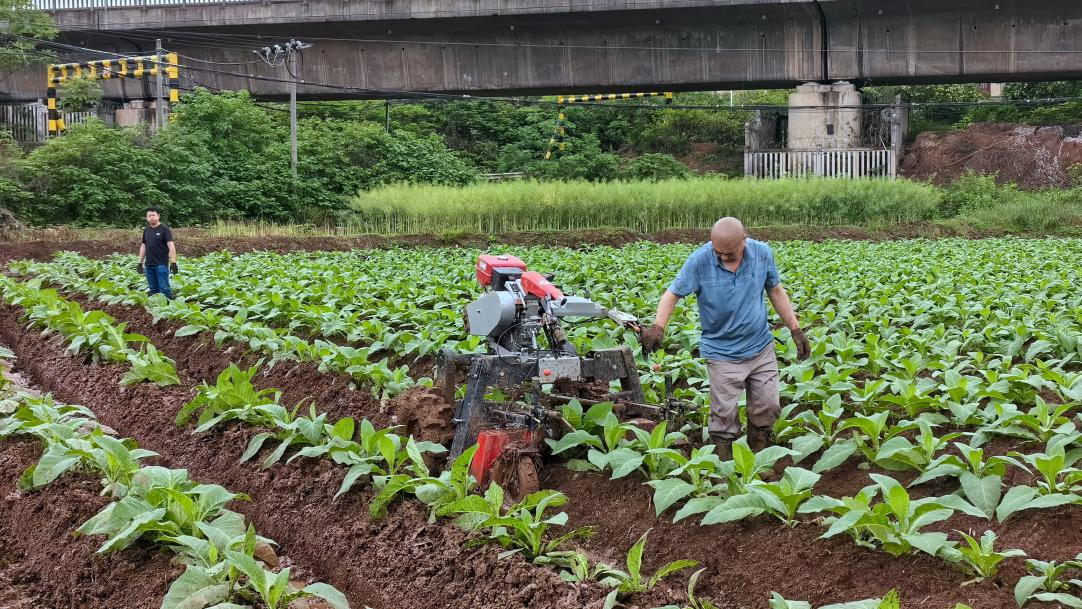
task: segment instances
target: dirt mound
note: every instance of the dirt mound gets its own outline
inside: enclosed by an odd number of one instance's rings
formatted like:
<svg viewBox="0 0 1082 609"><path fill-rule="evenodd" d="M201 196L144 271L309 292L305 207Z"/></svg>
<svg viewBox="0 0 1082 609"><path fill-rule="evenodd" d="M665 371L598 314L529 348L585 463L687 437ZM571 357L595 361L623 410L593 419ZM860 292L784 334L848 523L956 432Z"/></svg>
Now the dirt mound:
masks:
<svg viewBox="0 0 1082 609"><path fill-rule="evenodd" d="M901 162L901 173L910 178L946 184L971 171L983 174L996 174L1000 183L1016 183L1021 188L1033 189L1069 186L1072 182L1070 171L1072 166L1082 163L1082 126L1064 127L1057 126L1039 127L1010 124L978 123L961 130L939 133L922 133L909 145Z"/></svg>
<svg viewBox="0 0 1082 609"><path fill-rule="evenodd" d="M504 488L508 497L519 500L540 489L539 473L541 468L540 448L536 443L512 442L505 447L503 451L492 464L490 474L492 481Z"/></svg>
<svg viewBox="0 0 1082 609"><path fill-rule="evenodd" d="M6 593L0 597L0 607L20 607L11 603L11 592L34 601L26 607L45 608L76 607L88 609L114 609L118 607L156 607L171 582L183 569L170 564L170 556L138 544L124 551L101 556L96 554L102 538L76 537L74 531L110 501L99 495L100 483L88 474L67 474L40 490L27 493L16 490L19 475L41 455L41 446L36 440L17 439L0 442L0 563L4 568Z"/></svg>
<svg viewBox="0 0 1082 609"><path fill-rule="evenodd" d="M390 406L397 424L403 427L398 431L403 435L411 435L417 439L429 441L449 446L454 438L454 428L452 424L453 406L445 402L440 391L433 388L415 387L394 398Z"/></svg>

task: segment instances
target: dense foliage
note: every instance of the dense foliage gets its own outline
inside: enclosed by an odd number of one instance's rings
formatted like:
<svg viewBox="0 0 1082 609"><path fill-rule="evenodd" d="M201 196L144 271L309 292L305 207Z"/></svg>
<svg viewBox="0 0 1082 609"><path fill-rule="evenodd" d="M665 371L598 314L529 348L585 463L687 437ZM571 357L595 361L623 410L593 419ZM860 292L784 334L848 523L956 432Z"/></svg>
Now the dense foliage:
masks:
<svg viewBox="0 0 1082 609"><path fill-rule="evenodd" d="M33 224L130 225L138 223L145 205L157 205L166 210L168 222L180 225L224 219L246 218L279 221L325 221L346 207L357 191L388 182L421 182L439 184L465 184L476 178L476 171L449 151L436 137L405 132L388 133L372 123L307 120L299 123L300 171L296 180L289 173L288 128L278 115L256 105L247 93L215 95L201 91L186 96L166 129L152 137L137 129L114 129L94 120L71 126L64 136L50 140L24 157L0 155L0 201Z"/></svg>
<svg viewBox="0 0 1082 609"><path fill-rule="evenodd" d="M872 100L881 103L889 103L897 94L915 104L929 104L913 109L910 118L910 132L914 134L925 131L943 131L982 122L1018 123L1034 125L1074 125L1082 123L1082 81L1051 81L1031 83L1008 83L1003 86L1002 100L989 100L978 84L919 85L870 87L864 91ZM1031 100L1062 100L1057 103L1031 103Z"/></svg>
<svg viewBox="0 0 1082 609"><path fill-rule="evenodd" d="M686 178L697 173L729 177L739 174L744 123L752 114L727 108L726 100L713 93L677 94L675 108L658 99L634 102L635 110L620 102L590 105L516 104L499 101L317 102L301 104L299 174L295 179L289 169L287 113L281 104L257 104L246 92L213 94L201 89L184 96L166 129L153 136L139 130L109 129L94 121L77 126L26 155L0 139L0 204L32 224L136 225L146 204L165 208L167 222L179 225L238 219L348 225L355 219L350 206L357 195L388 185L462 185L477 181L479 173L522 173L529 179L567 182L654 181ZM912 116L914 130L945 127L994 118L1034 122L1075 120L1071 103L1045 107L966 105L919 109ZM868 88L869 99L882 102L900 94L915 102L974 102L985 98L978 88L969 85ZM820 205L841 222L857 224L876 219L861 212L865 205L852 203L853 189L845 188L804 205ZM718 181L674 191L668 185L651 192L647 206L696 205ZM1078 89L1072 82L1006 86L1008 99L1042 96L1069 97ZM91 81L72 81L61 93L62 103L75 110L96 104L100 92ZM967 189L939 193L939 218L987 207L953 196ZM735 104L784 104L787 91L735 93ZM759 216L785 222L786 213L775 214L778 201L766 198ZM652 212L633 208L615 226L641 225L651 221L626 222ZM1035 214L1014 211L1010 217L1030 226ZM994 194L1002 200L1021 201L1006 189ZM626 195L627 188L617 185L605 198ZM362 195L363 204L386 195ZM709 109L682 108L683 103L713 107ZM817 187L799 186L792 191L802 193ZM816 218L815 223L835 223L834 219ZM411 190L426 197L441 193ZM900 185L900 196L913 189Z"/></svg>
<svg viewBox="0 0 1082 609"><path fill-rule="evenodd" d="M58 105L59 109L66 112L84 112L100 106L103 98L103 90L98 80L80 76L76 76L63 82L57 87Z"/></svg>
<svg viewBox="0 0 1082 609"><path fill-rule="evenodd" d="M0 0L0 34L10 34L14 36L0 36L0 71L15 70L39 63L49 58L48 54L39 48L36 39L52 39L57 32L52 19L47 13L35 9L33 0Z"/></svg>

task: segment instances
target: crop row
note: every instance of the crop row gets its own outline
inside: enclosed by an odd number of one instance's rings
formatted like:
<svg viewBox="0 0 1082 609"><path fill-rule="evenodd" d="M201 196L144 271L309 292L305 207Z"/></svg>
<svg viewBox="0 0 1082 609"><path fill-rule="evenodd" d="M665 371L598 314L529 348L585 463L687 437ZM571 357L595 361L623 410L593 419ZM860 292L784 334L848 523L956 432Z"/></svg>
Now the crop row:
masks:
<svg viewBox="0 0 1082 609"><path fill-rule="evenodd" d="M517 554L534 563L556 567L565 581L574 582L595 580L611 587L607 607L629 594L647 591L665 576L697 564L693 561L676 561L659 568L651 578L641 572L646 540L645 533L628 552L625 570L600 562L592 562L583 551L563 548L570 541L593 534L590 528L579 528L557 534L554 530L567 524L566 512L550 513L569 500L558 491L542 490L514 503L506 497L502 488L493 482L482 494L467 467L477 447L469 448L443 472L432 473L426 456L446 452L443 446L397 435L393 429L377 429L367 419L358 423L349 416L333 422L310 406L308 415L298 415L301 404L289 409L280 404L281 393L272 389L257 390L251 383L257 368L242 369L232 364L212 384L202 383L195 396L179 413L176 421L179 426L195 421L194 433L205 433L227 422L236 421L268 430L253 436L240 459L243 463L266 451L261 465L268 468L284 460L289 462L299 458L326 458L347 468L336 498L361 483L370 484L376 491L369 507L370 518L381 519L394 499L409 495L427 506L431 519L446 518L475 535L468 543L469 547L493 542L504 548L501 558ZM689 607L704 609L713 605L695 596L695 575L688 589ZM839 609L873 606L863 601L834 606ZM799 607L791 601L777 597L772 606ZM635 428L623 426L621 431Z"/></svg>
<svg viewBox="0 0 1082 609"><path fill-rule="evenodd" d="M224 507L233 501L248 499L218 485L197 483L189 478L187 470L145 465L141 462L158 454L137 447L133 440L116 438L98 423L93 413L82 406L58 404L49 396L40 397L18 394L0 399L0 439L16 436L32 436L43 444L43 455L20 477L20 485L28 491L46 485L68 471L85 471L101 476L102 494L113 500L78 529L80 534L105 536L99 554L122 550L142 540L172 550L186 571L173 581L161 604L162 609L209 607L220 609L239 609L257 604L268 609L285 608L296 598L319 597L336 609L348 609L349 603L339 591L324 583L313 583L302 588L291 585L289 568L273 571L262 561L273 554L273 541L257 535L253 526L245 524L243 516Z"/></svg>
<svg viewBox="0 0 1082 609"><path fill-rule="evenodd" d="M1043 385L1082 391L1082 380L1075 374L1056 376L1066 363L1082 360L1082 301L1071 285L1082 278L1069 263L1077 241L1004 241L870 244L781 244L777 248L785 279L815 347L811 359L801 363L791 362L792 346L783 349L783 393L798 402L820 402L839 392L866 399L937 403L941 409L1005 380L1012 382L1040 375L1046 383L1010 396L1028 404ZM399 360L435 354L442 345L461 350L476 350L477 341L463 336L458 310L478 293L470 274L474 252L467 250L396 250L359 253L213 255L186 262L176 291L191 304L241 317L242 324L264 323L248 342L262 351L261 339L278 344L284 331L345 340L373 353L389 353ZM640 245L578 252L539 248L508 248L539 268L554 271L565 289L649 319L658 295L690 250L687 246ZM648 396L660 398L665 381L679 386L678 397L701 400L707 376L695 348L698 332L697 310L687 305L680 307L670 326L668 352L653 354L640 368ZM29 270L75 289L92 289L105 297L143 303L129 256L94 262L68 254L54 265L35 265ZM612 346L631 337L605 323L585 323L569 328L568 335L582 350ZM1029 273L1020 277L1014 269L1018 263L1033 263ZM936 270L912 274L906 269L921 263ZM217 326L195 320L191 329ZM184 319L188 313L175 310L174 318ZM154 311L170 308L149 304Z"/></svg>
<svg viewBox="0 0 1082 609"><path fill-rule="evenodd" d="M1071 421L1063 417L1064 407L1048 418L1063 435L1051 435L1042 453L985 457L981 447L955 442L956 453L935 454L959 433L937 438L931 434L932 425L923 419L917 422L922 434L915 443L898 434L893 447L879 444L870 433L870 418L858 416L837 426L854 432L844 440L877 465L897 469L915 469L921 473L913 485L944 476L958 477L961 490L949 496L912 499L905 487L889 475L870 474L873 483L852 497L837 498L813 494L821 473L795 466L785 467L779 479L774 475L776 463L787 456L797 463L808 455L777 445L754 454L743 439L733 444L734 460L721 462L710 445L684 452L676 447L687 444L684 433L668 431L664 421L648 431L629 423L620 423L607 403L596 404L585 412L576 401L563 408L562 416L575 430L557 441L547 440L554 454L584 455L567 463L571 469L605 471L614 479L638 472L654 490L653 502L658 516L683 501L673 521L702 514L702 526L735 521L764 514L773 516L792 528L799 523L798 515L825 514L823 539L846 533L859 545L898 556L921 551L940 558L978 579L993 577L1004 559L1026 555L1020 550L996 550L994 531L986 531L979 541L959 530L960 541L950 540L947 533L923 530L949 518L957 511L985 519L1003 521L1019 511L1082 503L1082 471L1074 466L1082 460L1082 435ZM1082 556L1062 564L1029 559L1027 566L1036 574L1024 576L1016 583L1015 596L1020 607L1031 599L1060 602L1071 607L1082 605L1082 599L1068 592L1082 593L1082 582L1059 580L1067 570L1082 567ZM1003 476L1008 465L1038 476L1036 487L1017 485L1003 493ZM826 449L815 470L828 458L833 466L848 458ZM783 425L799 425L783 419Z"/></svg>
<svg viewBox="0 0 1082 609"><path fill-rule="evenodd" d="M649 478L658 515L682 500L687 500L673 520L704 513L702 524L717 524L767 513L794 527L800 514L834 513L826 519L824 538L847 532L858 543L899 555L921 550L943 559L979 579L995 576L1000 561L1025 554L1021 551L995 549L995 534L988 530L979 540L959 531L960 541L949 540L945 533L921 531L924 527L945 520L957 510L991 519L994 510L1002 521L1017 511L1082 502L1080 496L1040 482L1037 487L1014 487L984 514L967 501L967 472L952 472L962 478L962 494L911 500L905 489L891 477L872 473L874 483L852 498L836 499L811 493L820 474L798 467L787 467L779 481L767 482L760 477L784 457L797 457L796 450L775 447L753 454L742 440L734 445L734 461L721 462L708 446L686 454L674 447L686 439L680 432L667 432L664 422L650 431L617 421L609 403L595 405L586 412L573 402L561 413L577 430L551 445L555 454L589 446L587 457L571 467L606 470L615 478L637 471ZM288 449L300 448L289 458L326 457L349 468L338 494L367 478L378 491L369 511L375 519L385 514L388 503L400 494L411 494L429 506L431 517L447 517L471 531L483 533L474 543L494 542L539 564L555 565L567 581L595 579L614 585L613 595L641 590L628 581L644 583L637 571L643 549L640 543L629 552L628 571L617 571L602 563L592 565L584 552L559 548L565 542L589 532L580 528L556 537L547 536L549 528L566 523L567 514L546 515L545 510L565 503L566 496L545 490L509 507L497 484L479 497L467 468L472 449L437 477L430 473L422 453L443 451L442 446L405 440L364 420L355 435L355 422L347 417L331 424L323 414L298 417L277 403L280 396L272 390L257 391L250 382L256 371L232 367L221 374L214 386L205 385L177 418L183 424L198 413L197 434L234 419L272 430L255 436L240 460L252 459L269 439L279 444L262 462L268 467L281 460ZM998 496L1004 466L1032 463L1074 491L1082 490L1082 478L1074 468L1063 466L1064 446L1077 443L1082 434L1052 437L1047 454L975 459L985 475L976 479L984 497ZM1036 574L1023 577L1015 586L1019 601L1069 598L1069 581L1058 579L1077 562L1055 563L1033 560L1027 563ZM1072 450L1072 461L1082 458L1082 448Z"/></svg>
<svg viewBox="0 0 1082 609"><path fill-rule="evenodd" d="M60 267L30 264L19 266L20 270L31 272L38 279L110 304L141 304L152 314L155 322L165 318L187 324L176 331L176 336L190 336L204 332L213 333L213 340L218 346L229 340L247 345L252 351L269 355L272 362L287 360L317 363L321 371L336 371L352 376L356 384L369 387L374 395L388 398L415 385L417 381L409 376L407 366L392 367L388 358L371 361L372 349L343 346L321 339L309 341L259 322L249 321L245 309L232 314L179 299L149 298L146 294L103 279L89 282L84 278ZM420 383L428 383L431 379L421 379Z"/></svg>
<svg viewBox="0 0 1082 609"><path fill-rule="evenodd" d="M84 311L79 304L62 298L52 289L42 289L40 279L25 283L0 275L0 297L6 303L23 308L30 326L40 328L46 333L57 332L68 342L68 352L73 354L84 353L88 360L128 363L130 371L122 377L121 383L132 384L147 381L163 387L178 384L179 380L172 360L160 354L145 336L126 332L126 323L119 323L105 312L96 310Z"/></svg>

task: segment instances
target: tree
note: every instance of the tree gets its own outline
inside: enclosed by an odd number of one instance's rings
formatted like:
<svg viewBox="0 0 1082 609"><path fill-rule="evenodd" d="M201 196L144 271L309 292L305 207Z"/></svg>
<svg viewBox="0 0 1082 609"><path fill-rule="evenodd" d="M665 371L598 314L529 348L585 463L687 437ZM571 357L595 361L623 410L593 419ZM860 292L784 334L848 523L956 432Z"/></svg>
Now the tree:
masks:
<svg viewBox="0 0 1082 609"><path fill-rule="evenodd" d="M48 60L50 54L37 49L37 41L32 39L52 39L58 34L51 18L47 13L35 9L31 0L0 0L0 71L11 71Z"/></svg>
<svg viewBox="0 0 1082 609"><path fill-rule="evenodd" d="M61 109L68 112L82 112L94 109L100 106L103 96L102 88L98 81L86 77L78 76L61 83L58 88L58 98Z"/></svg>
<svg viewBox="0 0 1082 609"><path fill-rule="evenodd" d="M671 179L684 179L692 177L694 173L689 167L670 155L659 153L650 153L642 155L631 160L626 167L621 170L620 177L626 180L646 180L655 181Z"/></svg>
<svg viewBox="0 0 1082 609"><path fill-rule="evenodd" d="M83 226L136 225L146 204L169 205L169 197L159 189L154 167L154 160L148 150L136 144L143 133L136 129L116 129L108 127L96 119L90 119L86 123L72 125L62 137L53 138L29 154L22 164L22 179L34 193L34 200L20 208L21 216L34 224L67 224Z"/></svg>

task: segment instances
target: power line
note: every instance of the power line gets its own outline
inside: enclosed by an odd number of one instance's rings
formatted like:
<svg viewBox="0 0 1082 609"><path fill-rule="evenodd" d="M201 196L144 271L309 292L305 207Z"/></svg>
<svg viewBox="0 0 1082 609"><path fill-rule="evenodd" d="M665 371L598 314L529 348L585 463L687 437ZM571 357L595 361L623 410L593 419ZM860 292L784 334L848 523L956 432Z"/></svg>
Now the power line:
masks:
<svg viewBox="0 0 1082 609"><path fill-rule="evenodd" d="M455 40L421 40L374 38L305 36L309 40L322 41L405 45L482 47L491 48L512 48L567 49L593 51L611 50L683 52L707 53L808 52L821 50L786 47L687 47L605 44L596 45L553 43L467 41ZM263 41L281 37L276 35L182 31L167 29L139 28L125 31L121 34L89 28L69 28L65 32L91 32L95 34L120 38L129 36L153 39L158 37L173 38L191 45L242 50L250 48L253 40ZM1022 49L922 49L915 51L921 54L976 55L1030 54L1082 54L1082 50ZM867 54L913 54L911 49L872 48L863 47L855 50ZM854 53L854 49L826 49L827 53L844 54ZM342 16L322 16L328 18Z"/></svg>
<svg viewBox="0 0 1082 609"><path fill-rule="evenodd" d="M603 50L666 51L713 53L726 52L806 52L810 50L787 47L686 47L627 45L595 45L551 43L505 42L394 39L305 36L311 40L324 41L445 46L491 47L498 48L527 48ZM236 33L196 32L143 28L134 31L146 32L150 35L167 35L198 36L211 40L224 41L243 46L243 39L266 40L275 36ZM920 54L934 53L955 55L962 54L978 55L1001 54L1082 54L1082 50L1020 49L922 49L917 50ZM913 54L911 49L878 49L863 47L855 50L868 54ZM831 53L853 53L855 49L826 49ZM95 31L88 28L84 31Z"/></svg>
<svg viewBox="0 0 1082 609"><path fill-rule="evenodd" d="M558 107L563 105L556 101L516 97L494 96L478 96L389 89L377 89L308 81L304 85L343 92L367 95L382 99L464 101L499 101L513 104ZM656 109L698 109L722 111L793 110L823 109L824 106L784 106L761 104L736 105L730 106L722 104L665 104L621 103L600 101L574 104L581 106L604 106L609 108ZM1082 98L1069 98L1065 97L1030 100L1013 100L958 102L919 102L907 104L909 108L959 108L979 106L998 106L1005 105L1028 106L1048 105L1082 101ZM178 65L191 70L259 81L289 84L291 79L264 76L185 64ZM117 58L129 58L134 56L32 38L15 34L4 33L0 35L32 40L42 44L50 44L68 49L90 52ZM870 109L895 107L894 103L874 103L870 104L828 106L832 109ZM162 60L157 65L166 65Z"/></svg>
<svg viewBox="0 0 1082 609"><path fill-rule="evenodd" d="M211 65L251 65L265 62L261 59L257 59L243 62L225 62L206 60L180 54L177 56L188 61L193 61L199 63Z"/></svg>

